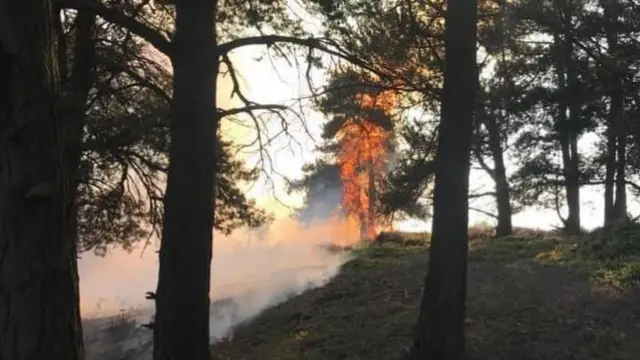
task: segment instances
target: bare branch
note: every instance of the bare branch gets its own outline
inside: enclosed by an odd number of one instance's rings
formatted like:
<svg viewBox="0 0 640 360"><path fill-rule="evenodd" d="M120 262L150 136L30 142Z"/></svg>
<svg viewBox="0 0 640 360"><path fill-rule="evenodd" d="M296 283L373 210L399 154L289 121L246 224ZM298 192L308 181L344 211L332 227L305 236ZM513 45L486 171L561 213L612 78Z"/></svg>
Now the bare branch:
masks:
<svg viewBox="0 0 640 360"><path fill-rule="evenodd" d="M54 3L61 8L79 10L83 10L93 12L107 21L127 29L136 35L147 41L164 54L171 57L173 50L173 45L167 38L154 29L123 13L121 10L107 6L97 1L83 0L54 0Z"/></svg>
<svg viewBox="0 0 640 360"><path fill-rule="evenodd" d="M483 197L492 196L494 197L498 195L494 192L484 192L482 193L472 193L468 195L468 198L471 199L475 199Z"/></svg>
<svg viewBox="0 0 640 360"><path fill-rule="evenodd" d="M498 219L498 217L497 215L481 209L473 207L469 207L470 212L471 211L474 211L482 214L493 218Z"/></svg>
<svg viewBox="0 0 640 360"><path fill-rule="evenodd" d="M142 86L147 88L151 90L157 94L161 98L170 103L172 99L170 95L164 90L159 86L143 76L137 73L131 67L127 66L123 66L113 61L107 59L103 59L103 64L108 68L113 71L118 71L122 72L126 74Z"/></svg>
<svg viewBox="0 0 640 360"><path fill-rule="evenodd" d="M338 45L326 39L314 38L300 38L288 36L276 35L263 35L261 36L253 36L236 39L218 45L218 51L221 56L225 56L230 52L243 46L261 45L272 46L281 43L287 43L319 50L330 55L336 56L366 70L380 76L384 76L365 61L339 48Z"/></svg>
<svg viewBox="0 0 640 360"><path fill-rule="evenodd" d="M273 104L252 104L241 108L236 108L224 110L225 109L218 109L219 117L224 117L236 115L242 113L247 113L260 110L270 110L268 111L280 110L285 111L289 108L283 105Z"/></svg>

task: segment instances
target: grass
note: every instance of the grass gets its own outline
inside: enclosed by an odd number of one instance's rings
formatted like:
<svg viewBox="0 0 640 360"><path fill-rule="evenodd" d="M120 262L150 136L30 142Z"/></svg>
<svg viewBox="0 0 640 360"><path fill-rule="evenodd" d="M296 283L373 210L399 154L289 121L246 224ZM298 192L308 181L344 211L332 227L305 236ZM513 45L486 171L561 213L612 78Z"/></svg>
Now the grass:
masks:
<svg viewBox="0 0 640 360"><path fill-rule="evenodd" d="M640 300L640 292L634 282L640 272L638 260L622 251L603 252L595 243L595 234L587 234L582 237L567 238L554 233L519 229L510 237L495 240L487 230L473 229L470 233L467 333L469 360L532 359L585 359L636 360L640 351L640 326L640 308L636 305ZM213 360L357 359L376 360L399 359L411 342L412 330L417 316L427 264L428 236L424 235L424 243L395 241L354 249L355 259L344 265L340 274L324 287L311 290L267 311L250 323L236 329L231 340L213 346ZM576 244L584 240L588 244L576 249Z"/></svg>

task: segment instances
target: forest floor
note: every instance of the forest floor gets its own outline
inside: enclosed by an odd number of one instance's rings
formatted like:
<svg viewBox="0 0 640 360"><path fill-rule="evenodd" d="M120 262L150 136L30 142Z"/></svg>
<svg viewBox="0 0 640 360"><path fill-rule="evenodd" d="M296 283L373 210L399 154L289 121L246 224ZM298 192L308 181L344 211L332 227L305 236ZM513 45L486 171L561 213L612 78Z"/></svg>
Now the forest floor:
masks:
<svg viewBox="0 0 640 360"><path fill-rule="evenodd" d="M640 287L636 283L640 261L632 257L612 261L588 260L574 251L574 240L543 233L522 230L519 235L497 240L481 234L471 234L470 248L466 331L468 360L542 360L587 359L638 360L640 352ZM405 246L396 243L355 250L357 257L344 265L341 273L325 286L308 291L266 311L252 321L237 328L230 340L213 345L213 360L279 360L298 359L321 360L359 359L366 360L400 359L412 340L412 329L417 317L427 262L426 246Z"/></svg>

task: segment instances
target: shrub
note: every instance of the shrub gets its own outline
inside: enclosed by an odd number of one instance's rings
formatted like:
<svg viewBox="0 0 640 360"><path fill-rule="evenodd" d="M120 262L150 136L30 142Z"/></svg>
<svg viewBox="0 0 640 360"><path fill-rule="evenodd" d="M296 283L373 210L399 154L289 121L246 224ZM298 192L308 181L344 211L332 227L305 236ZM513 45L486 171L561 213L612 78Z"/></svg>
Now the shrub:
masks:
<svg viewBox="0 0 640 360"><path fill-rule="evenodd" d="M590 258L601 260L613 260L640 255L640 223L630 220L622 220L610 226L599 228L582 236L580 250L581 255Z"/></svg>

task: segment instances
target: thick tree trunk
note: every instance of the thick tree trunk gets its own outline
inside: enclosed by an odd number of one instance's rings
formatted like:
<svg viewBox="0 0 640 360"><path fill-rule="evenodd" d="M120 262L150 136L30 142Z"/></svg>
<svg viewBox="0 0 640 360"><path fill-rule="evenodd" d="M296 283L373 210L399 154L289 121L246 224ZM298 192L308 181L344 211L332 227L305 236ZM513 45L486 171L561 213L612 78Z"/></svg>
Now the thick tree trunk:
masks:
<svg viewBox="0 0 640 360"><path fill-rule="evenodd" d="M215 108L216 86L219 58L216 53L215 20L216 1L184 0L176 3L176 25L174 39L174 51L171 57L174 73L173 95L170 117L170 161L164 205L165 215L160 254L160 267L156 298L156 311L154 335L154 360L210 360L209 342L210 272L212 249L212 234L214 217L215 163L216 133L218 118Z"/></svg>
<svg viewBox="0 0 640 360"><path fill-rule="evenodd" d="M64 103L62 111L65 131L67 165L71 184L70 189L70 196L73 201L71 211L71 228L74 245L73 252L78 254L78 201L79 171L82 152L83 132L86 121L86 106L91 88L94 82L95 74L95 47L96 15L85 11L78 11L75 29L75 42L73 52L73 63L70 76L63 88L65 90L62 98ZM73 264L76 298L80 299L79 286L79 276L77 264L77 257L73 257ZM83 347L83 339L79 331L78 343ZM78 306L78 318L80 318L80 310ZM59 11L56 11L56 15L59 19Z"/></svg>
<svg viewBox="0 0 640 360"><path fill-rule="evenodd" d="M441 109L442 113L436 161L432 239L429 265L421 307L410 358L417 360L462 360L465 354L464 337L468 241L468 214L469 160L473 123L473 113L477 80L476 59L476 41L477 1L465 0L447 0L445 40L446 47L444 81Z"/></svg>
<svg viewBox="0 0 640 360"><path fill-rule="evenodd" d="M495 182L496 198L498 214L498 223L496 229L496 236L502 237L511 235L513 231L512 220L512 209L510 201L510 189L507 177L501 138L500 132L497 124L494 119L487 118L485 122L489 136L489 144L492 157L494 161L494 167L492 177Z"/></svg>
<svg viewBox="0 0 640 360"><path fill-rule="evenodd" d="M69 172L69 163L65 125L58 113L60 86L55 54L52 4L47 0L29 0L21 2L2 0L0 4L0 144L0 295L0 359L22 360L43 359L75 360L84 358L80 323L75 243L72 176Z"/></svg>
<svg viewBox="0 0 640 360"><path fill-rule="evenodd" d="M96 16L88 11L80 10L77 16L75 26L75 41L73 49L73 62L70 75L63 87L65 100L64 117L68 145L67 149L70 160L69 164L71 172L74 176L75 189L77 188L78 174L82 152L83 131L86 123L86 110L89 94L95 80L95 26Z"/></svg>

